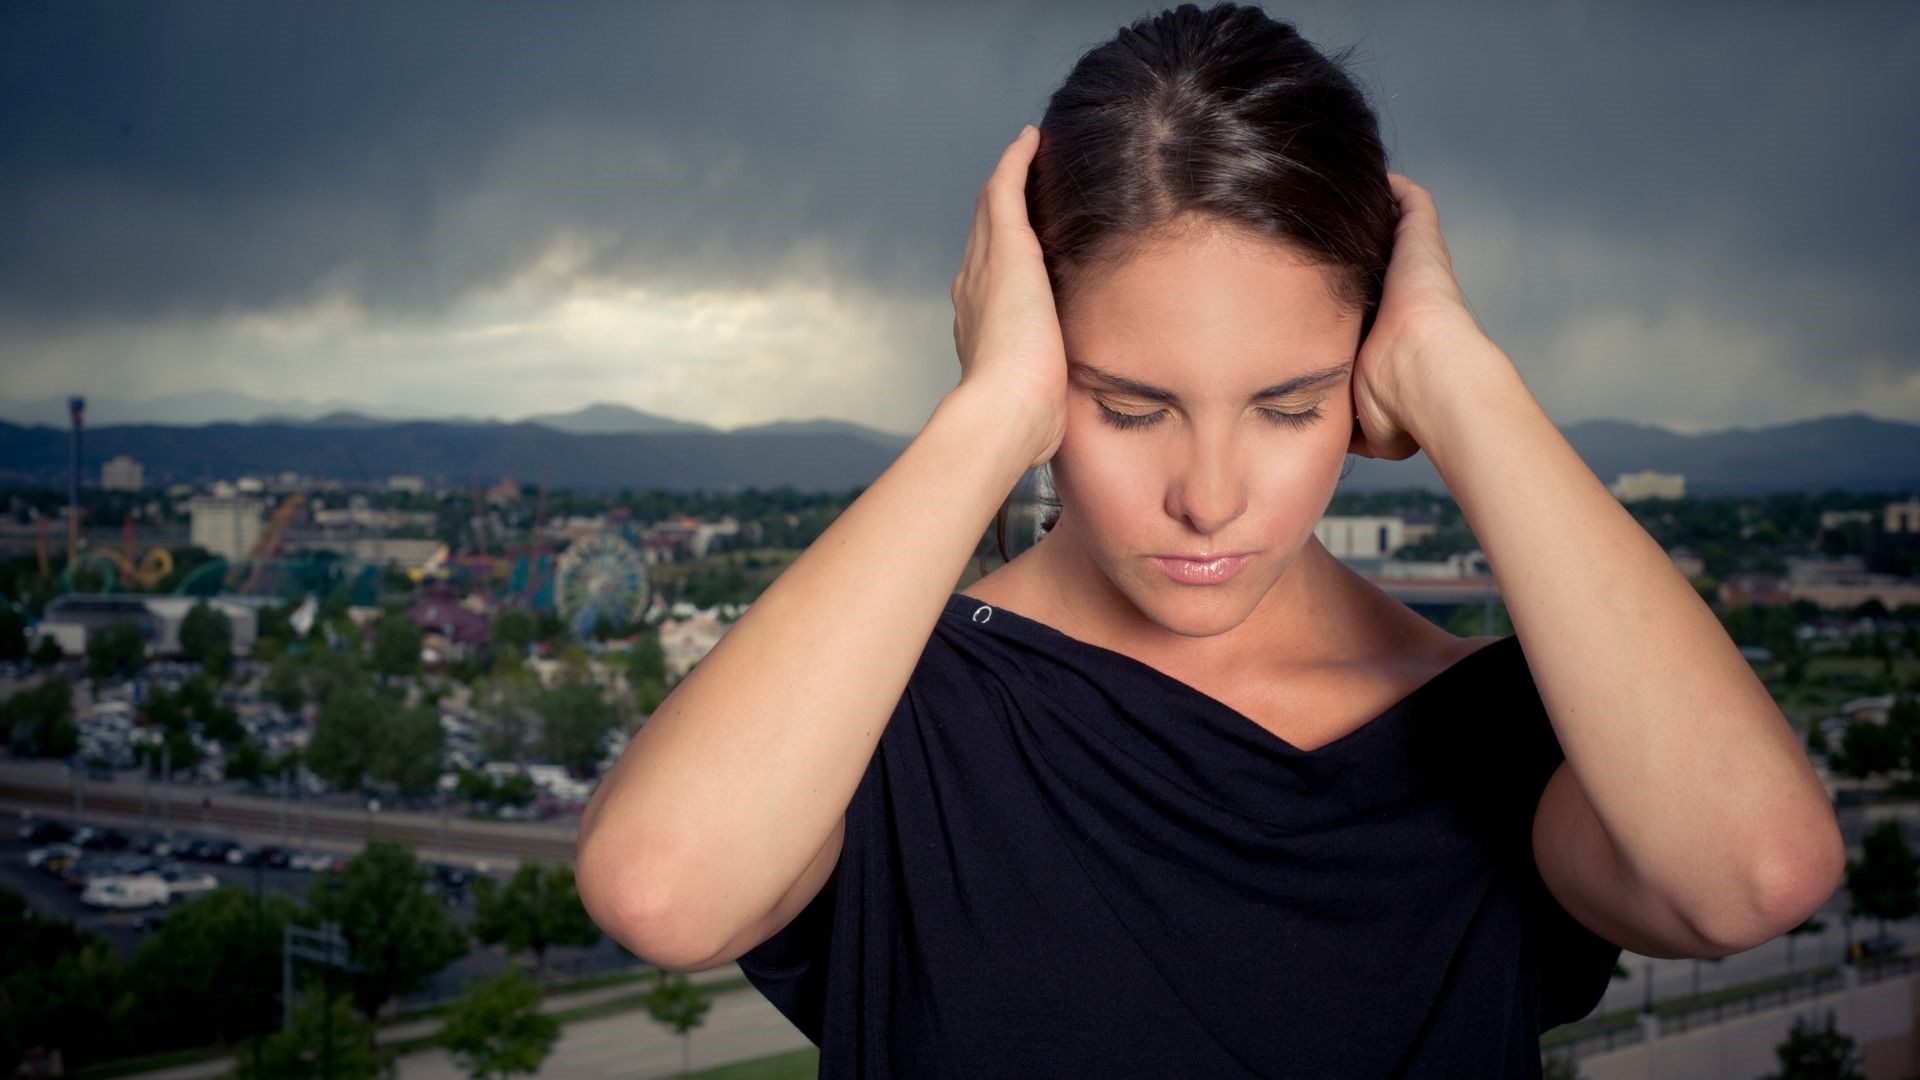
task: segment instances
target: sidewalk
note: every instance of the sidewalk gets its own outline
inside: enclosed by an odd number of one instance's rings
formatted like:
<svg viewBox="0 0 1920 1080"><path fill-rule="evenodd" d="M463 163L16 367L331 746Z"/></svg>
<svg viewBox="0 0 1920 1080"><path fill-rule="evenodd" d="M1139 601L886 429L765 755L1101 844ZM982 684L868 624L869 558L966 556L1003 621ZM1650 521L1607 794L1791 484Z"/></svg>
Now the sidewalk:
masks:
<svg viewBox="0 0 1920 1080"><path fill-rule="evenodd" d="M644 993L650 987L650 978L573 992L561 991L549 994L542 999L541 1011L549 1013L594 1005ZM208 1080L226 1075L235 1066L235 1056L249 1053L250 1042L234 1046L234 1054L184 1065L136 1074L144 1080ZM439 1017L426 1017L382 1026L376 1032L376 1043L385 1045L431 1035L440 1029ZM743 978L737 965L730 963L709 970L689 975L690 980L697 986ZM748 987L743 990L759 998L757 992Z"/></svg>

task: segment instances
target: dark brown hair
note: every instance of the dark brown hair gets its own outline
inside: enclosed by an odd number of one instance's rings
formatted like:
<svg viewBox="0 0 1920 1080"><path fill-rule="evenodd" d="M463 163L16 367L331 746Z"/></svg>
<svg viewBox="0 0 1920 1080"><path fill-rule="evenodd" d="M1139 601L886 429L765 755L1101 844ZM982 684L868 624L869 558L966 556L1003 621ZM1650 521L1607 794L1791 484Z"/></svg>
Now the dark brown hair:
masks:
<svg viewBox="0 0 1920 1080"><path fill-rule="evenodd" d="M1326 57L1289 23L1271 18L1254 4L1220 3L1204 10L1191 3L1138 20L1083 54L1048 101L1026 187L1028 214L1043 251L1056 305L1062 308L1092 275L1125 262L1141 245L1196 223L1219 224L1283 244L1325 268L1335 300L1360 313L1363 341L1377 312L1397 218L1376 116L1346 68L1353 46ZM1011 495L995 516L995 540L1003 560L1010 560L1005 535ZM1054 508L1041 530L1057 521L1058 501L1040 499Z"/></svg>

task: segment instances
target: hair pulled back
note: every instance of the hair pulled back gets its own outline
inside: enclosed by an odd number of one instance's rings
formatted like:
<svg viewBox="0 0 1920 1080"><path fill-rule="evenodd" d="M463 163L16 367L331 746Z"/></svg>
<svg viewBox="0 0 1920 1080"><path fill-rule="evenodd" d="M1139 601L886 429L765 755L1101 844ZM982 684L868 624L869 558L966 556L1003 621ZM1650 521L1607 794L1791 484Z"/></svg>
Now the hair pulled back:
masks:
<svg viewBox="0 0 1920 1080"><path fill-rule="evenodd" d="M1057 308L1065 309L1081 287L1107 269L1123 264L1146 243L1200 227L1221 227L1279 243L1325 269L1334 300L1360 315L1363 341L1377 313L1397 219L1377 117L1346 68L1353 46L1326 57L1288 22L1271 18L1257 5L1224 2L1205 9L1189 3L1136 21L1081 56L1049 101L1039 126L1042 136L1025 183L1028 214L1042 249ZM995 517L996 543L1005 561L1008 500Z"/></svg>

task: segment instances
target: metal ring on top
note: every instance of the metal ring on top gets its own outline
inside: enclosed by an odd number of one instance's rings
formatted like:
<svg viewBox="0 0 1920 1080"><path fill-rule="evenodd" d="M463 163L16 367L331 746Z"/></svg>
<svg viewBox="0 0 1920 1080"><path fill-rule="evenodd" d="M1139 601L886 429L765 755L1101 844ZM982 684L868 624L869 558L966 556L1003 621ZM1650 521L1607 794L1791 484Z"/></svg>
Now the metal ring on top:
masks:
<svg viewBox="0 0 1920 1080"><path fill-rule="evenodd" d="M990 619L992 612L992 608L987 605L983 604L977 607L973 615L973 621L977 623L984 623Z"/></svg>

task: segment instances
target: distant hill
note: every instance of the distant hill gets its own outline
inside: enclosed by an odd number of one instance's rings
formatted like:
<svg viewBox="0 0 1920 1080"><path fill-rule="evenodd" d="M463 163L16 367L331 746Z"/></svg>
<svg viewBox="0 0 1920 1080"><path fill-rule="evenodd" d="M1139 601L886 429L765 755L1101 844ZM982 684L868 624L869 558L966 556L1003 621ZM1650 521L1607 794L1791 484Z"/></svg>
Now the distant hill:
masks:
<svg viewBox="0 0 1920 1080"><path fill-rule="evenodd" d="M1758 494L1771 492L1870 491L1920 491L1920 425L1880 419L1858 411L1770 426L1684 434L1655 426L1612 420L1582 421L1562 426L1563 435L1602 481L1611 484L1619 474L1647 470L1684 475L1688 495ZM1360 458L1340 489L1357 490L1404 486L1444 487L1425 453L1399 463Z"/></svg>
<svg viewBox="0 0 1920 1080"><path fill-rule="evenodd" d="M717 433L718 429L704 424L682 421L647 413L617 404L598 403L570 412L529 416L523 422L537 424L573 434L635 434L669 432L696 432Z"/></svg>
<svg viewBox="0 0 1920 1080"><path fill-rule="evenodd" d="M731 490L751 486L842 490L871 483L909 442L907 437L836 420L786 421L723 431L608 404L511 423L491 420L389 420L356 412L254 423L92 425L83 442L87 483L97 483L100 461L124 453L142 462L149 486L285 472L376 484L391 474L415 474L458 488L505 477L581 490L635 488ZM1566 437L1604 482L1644 469L1683 474L1690 494L1708 495L1798 491L1920 491L1920 426L1851 413L1778 425L1690 434L1621 421L1586 421L1565 426ZM67 466L67 434L62 427L0 423L0 483L60 486ZM1410 487L1445 488L1424 453L1398 463L1358 458L1341 491ZM649 430L590 430L636 425Z"/></svg>

